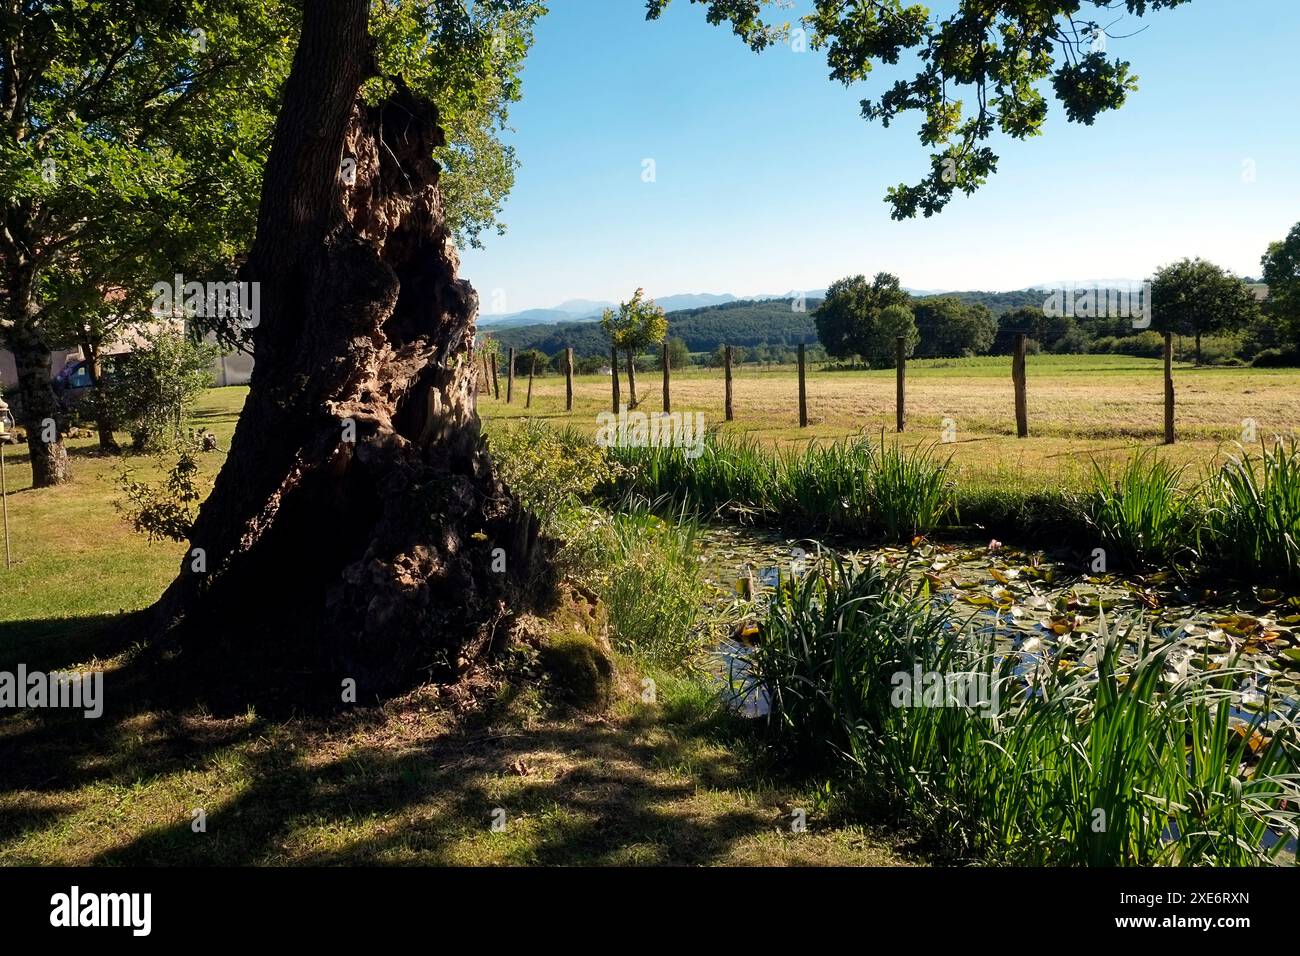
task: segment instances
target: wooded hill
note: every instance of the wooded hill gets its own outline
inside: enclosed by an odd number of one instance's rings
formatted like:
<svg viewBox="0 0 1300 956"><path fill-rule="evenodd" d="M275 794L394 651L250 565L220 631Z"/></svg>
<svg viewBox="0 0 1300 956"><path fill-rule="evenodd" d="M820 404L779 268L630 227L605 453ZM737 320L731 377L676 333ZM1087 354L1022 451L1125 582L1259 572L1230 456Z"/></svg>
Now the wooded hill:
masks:
<svg viewBox="0 0 1300 956"><path fill-rule="evenodd" d="M694 353L709 352L724 344L748 348L770 346L793 348L800 344L815 345L818 340L812 313L821 303L821 298L809 298L803 301L804 312L794 310L795 301L789 298L760 301L740 301L707 307L668 312L669 336L684 340L689 350ZM506 348L537 349L552 356L567 347L573 347L577 356L607 355L609 344L597 320L585 320L580 322L532 325L505 329L487 328L480 330L495 336ZM998 293L973 291L947 294L966 302L986 304L995 316L1023 306L1042 307L1044 292L1024 291Z"/></svg>

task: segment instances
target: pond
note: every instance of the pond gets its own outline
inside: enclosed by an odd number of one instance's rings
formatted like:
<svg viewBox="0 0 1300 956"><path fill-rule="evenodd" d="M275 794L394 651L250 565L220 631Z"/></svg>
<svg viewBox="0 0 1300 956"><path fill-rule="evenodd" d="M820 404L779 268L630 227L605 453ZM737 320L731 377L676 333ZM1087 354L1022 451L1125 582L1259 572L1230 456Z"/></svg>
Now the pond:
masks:
<svg viewBox="0 0 1300 956"><path fill-rule="evenodd" d="M1217 669L1239 654L1237 666L1253 672L1241 682L1237 715L1248 720L1271 690L1276 708L1290 709L1300 697L1300 597L1265 587L1211 587L1189 583L1168 570L1140 576L1084 572L1081 560L1066 552L1028 551L993 541L921 541L910 547L858 547L850 542L823 543L821 547L862 561L875 560L906 569L919 585L924 578L935 600L947 604L971 631L994 638L999 650L1020 655L1020 668L1029 669L1046 656L1096 640L1100 627L1139 621L1154 645L1175 642L1170 661L1174 669ZM705 526L697 538L708 579L730 598L750 588L761 603L764 589L799 571L816 555L818 544L758 528ZM731 687L743 684L746 649L743 640L735 638L716 649L720 673L730 676ZM751 694L736 702L744 712L757 716L766 710L760 695Z"/></svg>

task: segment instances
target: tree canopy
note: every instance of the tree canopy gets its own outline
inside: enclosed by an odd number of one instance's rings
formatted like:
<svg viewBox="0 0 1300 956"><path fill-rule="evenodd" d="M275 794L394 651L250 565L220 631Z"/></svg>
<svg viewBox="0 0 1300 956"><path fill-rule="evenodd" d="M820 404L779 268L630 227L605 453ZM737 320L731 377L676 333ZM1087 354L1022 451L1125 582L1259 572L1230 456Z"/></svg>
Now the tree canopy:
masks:
<svg viewBox="0 0 1300 956"><path fill-rule="evenodd" d="M825 50L830 78L847 86L868 79L876 64L897 65L904 54L913 54L921 64L911 79L899 79L875 100L861 100L862 115L885 126L913 111L921 115L919 139L931 149L929 173L917 183L893 186L886 194L896 220L939 212L958 190L970 195L997 170L998 157L986 143L995 133L1022 140L1041 133L1049 107L1043 88L1048 85L1070 121L1091 125L1100 113L1120 108L1138 84L1130 63L1106 52L1107 39L1117 39L1115 11L1121 8L1132 16L1181 5L1189 0L962 0L953 14L940 18L923 5L902 0L814 0L813 11L795 24L764 21L764 8L784 9L789 5L775 0L690 0L704 7L709 23L731 26L734 33L757 52L790 37L794 29L803 31L812 49ZM672 0L646 0L648 19L658 19Z"/></svg>
<svg viewBox="0 0 1300 956"><path fill-rule="evenodd" d="M939 297L916 302L914 310L920 343L916 353L918 358L958 357L986 352L992 346L999 323L986 305L965 303L954 297Z"/></svg>
<svg viewBox="0 0 1300 956"><path fill-rule="evenodd" d="M1259 307L1254 293L1245 282L1230 272L1206 260L1186 258L1158 269L1152 280L1151 290L1152 324L1157 330L1195 336L1197 346L1197 362L1200 363L1200 343L1203 335L1244 326L1257 315Z"/></svg>
<svg viewBox="0 0 1300 956"><path fill-rule="evenodd" d="M637 353L652 345L662 342L669 328L664 310L651 299L645 297L644 289L637 289L632 298L620 304L617 313L610 309L605 310L601 319L601 327L613 346L624 352Z"/></svg>
<svg viewBox="0 0 1300 956"><path fill-rule="evenodd" d="M264 168L301 22L300 5L286 0L66 0L54 3L4 4L0 16L0 341L18 356L25 417L46 418L55 412L46 372L51 346L102 340L122 325L144 317L151 286L179 275L213 282L231 279L253 236ZM476 246L483 231L494 228L517 165L513 150L502 142L510 105L520 97L519 75L537 17L546 11L539 0L397 0L370 8L370 32L378 74L362 92L365 102L376 102L399 84L428 96L436 103L446 140L435 153L446 168L441 184L448 225L459 241ZM58 442L31 448L37 485L66 479L66 459ZM193 317L229 345L245 342L246 324L234 315Z"/></svg>
<svg viewBox="0 0 1300 956"><path fill-rule="evenodd" d="M1268 286L1267 314L1275 324L1282 338L1293 346L1300 346L1300 222L1289 231L1285 239L1271 244L1262 259L1263 279Z"/></svg>
<svg viewBox="0 0 1300 956"><path fill-rule="evenodd" d="M898 277L881 271L869 282L863 274L836 280L829 288L825 299L813 315L819 339L830 355L840 358L847 358L857 355L874 364L886 364L891 361L893 341L879 325L883 311L891 306L909 304L910 296L901 287Z"/></svg>

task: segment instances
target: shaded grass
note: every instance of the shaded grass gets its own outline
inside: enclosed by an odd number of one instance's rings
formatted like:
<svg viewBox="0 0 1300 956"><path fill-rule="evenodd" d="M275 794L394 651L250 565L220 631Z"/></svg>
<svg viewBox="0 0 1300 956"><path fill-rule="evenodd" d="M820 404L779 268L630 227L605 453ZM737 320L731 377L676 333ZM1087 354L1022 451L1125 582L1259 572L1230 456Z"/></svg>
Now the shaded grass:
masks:
<svg viewBox="0 0 1300 956"><path fill-rule="evenodd" d="M132 681L147 688L148 674L126 668L109 676L109 712L96 722L25 713L0 719L0 860L2 864L220 865L677 865L805 863L890 866L905 862L901 840L811 813L811 831L800 835L783 826L791 806L813 806L813 798L798 787L755 776L746 733L687 677L651 670L658 694L651 703L625 689L609 713L596 716L556 713L530 689L515 695L498 683L481 705L465 710L452 691L429 686L385 705L325 720L268 721L251 712L231 720L135 704ZM194 810L205 812L206 832L193 830ZM497 810L504 811L504 831L491 827Z"/></svg>

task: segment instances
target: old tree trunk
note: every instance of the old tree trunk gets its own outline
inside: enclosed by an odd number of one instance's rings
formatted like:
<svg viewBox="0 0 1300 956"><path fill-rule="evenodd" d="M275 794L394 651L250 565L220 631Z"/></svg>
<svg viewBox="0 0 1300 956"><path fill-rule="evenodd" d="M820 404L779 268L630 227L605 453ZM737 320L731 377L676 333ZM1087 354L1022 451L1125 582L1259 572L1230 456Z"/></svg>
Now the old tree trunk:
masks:
<svg viewBox="0 0 1300 956"><path fill-rule="evenodd" d="M264 688L305 705L336 706L353 680L358 702L372 702L423 679L451 679L501 643L540 562L535 529L497 479L483 443L475 406L476 370L470 351L478 300L469 283L456 277L458 261L444 219L432 150L443 140L433 105L402 89L380 105L364 106L357 96L372 67L366 0L332 0L305 5L303 29L267 164L256 237L240 279L261 284L261 312L253 336L257 366L227 460L197 518L180 574L155 608L166 637L159 645L197 664L228 690L232 705ZM354 183L339 175L342 160L356 160Z"/></svg>
<svg viewBox="0 0 1300 956"><path fill-rule="evenodd" d="M16 261L5 278L5 286L11 290L1 343L12 351L16 365L18 392L21 404L21 421L25 426L31 462L33 487L40 488L62 484L70 479L68 456L57 423L57 404L51 381L51 350L39 328L39 309L36 299L36 267L22 260L23 253L15 251L11 254Z"/></svg>

